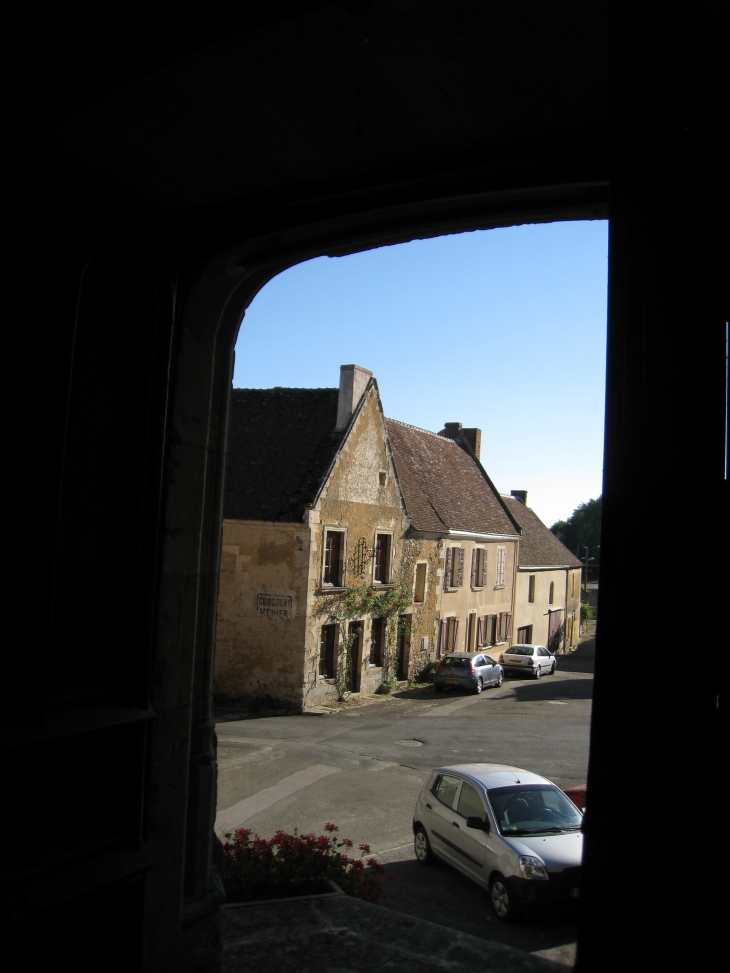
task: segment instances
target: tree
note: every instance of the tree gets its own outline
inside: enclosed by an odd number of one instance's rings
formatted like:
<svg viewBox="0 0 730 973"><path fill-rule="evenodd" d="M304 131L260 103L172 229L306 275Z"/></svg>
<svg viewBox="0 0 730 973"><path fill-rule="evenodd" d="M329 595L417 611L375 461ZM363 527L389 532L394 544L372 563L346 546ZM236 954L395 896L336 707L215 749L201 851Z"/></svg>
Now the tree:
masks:
<svg viewBox="0 0 730 973"><path fill-rule="evenodd" d="M583 557L585 545L589 547L589 553L596 550L601 541L600 531L602 498L600 496L579 505L567 521L557 521L550 529L567 548L574 552L578 552L579 557Z"/></svg>

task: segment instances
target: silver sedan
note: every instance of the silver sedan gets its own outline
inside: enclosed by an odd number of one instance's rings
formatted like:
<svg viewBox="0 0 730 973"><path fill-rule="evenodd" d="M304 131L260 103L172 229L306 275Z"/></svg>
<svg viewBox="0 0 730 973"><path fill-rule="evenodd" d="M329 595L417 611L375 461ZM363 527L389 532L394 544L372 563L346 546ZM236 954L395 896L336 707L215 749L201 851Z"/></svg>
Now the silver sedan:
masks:
<svg viewBox="0 0 730 973"><path fill-rule="evenodd" d="M552 675L555 671L557 664L556 656L544 646L529 644L516 644L501 654L499 660L504 669L505 673L522 673L538 680L543 674Z"/></svg>

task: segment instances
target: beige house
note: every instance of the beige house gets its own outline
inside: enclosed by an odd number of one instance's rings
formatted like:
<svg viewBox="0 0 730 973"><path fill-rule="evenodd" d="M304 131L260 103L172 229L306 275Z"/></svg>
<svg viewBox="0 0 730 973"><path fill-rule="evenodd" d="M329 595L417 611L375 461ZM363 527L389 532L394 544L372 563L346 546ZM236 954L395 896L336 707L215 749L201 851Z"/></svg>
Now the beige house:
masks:
<svg viewBox="0 0 730 973"><path fill-rule="evenodd" d="M405 617L397 629L381 616L342 617L342 600L350 589L369 589L377 597L396 589L405 571L410 581L413 550L405 542L407 523L391 457L377 385L370 371L353 365L342 366L339 389L233 389L223 527L214 690L219 699L237 702L271 700L298 712L345 691L373 693L383 680L409 672L412 637ZM426 574L426 586L432 587L436 564Z"/></svg>
<svg viewBox="0 0 730 973"><path fill-rule="evenodd" d="M576 644L579 629L580 607L581 562L551 532L527 505L527 491L516 490L503 499L522 532L517 569L514 607L515 643L529 643L545 645L555 651L567 651Z"/></svg>
<svg viewBox="0 0 730 973"><path fill-rule="evenodd" d="M437 615L428 614L418 631L423 633L431 625L434 635L433 658L454 651L473 651L510 644L513 631L513 603L520 536L519 527L479 461L481 430L463 428L460 423L448 423L438 435L388 418L386 424L395 467L409 522L408 543L418 546L414 582L417 591L419 565L438 563L436 582L438 589L433 605ZM416 600L413 610L414 618L419 612Z"/></svg>

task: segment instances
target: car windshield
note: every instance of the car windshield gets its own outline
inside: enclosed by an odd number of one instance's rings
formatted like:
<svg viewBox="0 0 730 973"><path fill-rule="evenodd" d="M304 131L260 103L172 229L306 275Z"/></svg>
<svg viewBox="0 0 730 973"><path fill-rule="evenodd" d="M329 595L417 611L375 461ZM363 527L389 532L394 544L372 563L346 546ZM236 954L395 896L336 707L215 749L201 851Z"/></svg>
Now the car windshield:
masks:
<svg viewBox="0 0 730 973"><path fill-rule="evenodd" d="M441 666L448 667L469 668L470 664L470 660L466 658L453 658L447 657L442 660Z"/></svg>
<svg viewBox="0 0 730 973"><path fill-rule="evenodd" d="M524 835L566 831L579 831L582 821L582 816L563 793L555 785L543 784L501 787L490 789L488 795L502 835Z"/></svg>
<svg viewBox="0 0 730 973"><path fill-rule="evenodd" d="M516 655L521 655L532 656L534 652L534 647L530 646L514 646L509 650L509 654Z"/></svg>

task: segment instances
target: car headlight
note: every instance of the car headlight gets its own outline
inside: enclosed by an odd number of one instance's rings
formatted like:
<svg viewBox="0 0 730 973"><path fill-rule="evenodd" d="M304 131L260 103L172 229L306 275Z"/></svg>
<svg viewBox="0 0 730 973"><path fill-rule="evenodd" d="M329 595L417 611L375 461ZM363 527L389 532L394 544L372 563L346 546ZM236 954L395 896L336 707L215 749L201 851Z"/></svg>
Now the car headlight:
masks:
<svg viewBox="0 0 730 973"><path fill-rule="evenodd" d="M520 869L524 878L530 880L548 880L548 875L544 864L539 858L531 856L520 856L519 861Z"/></svg>

